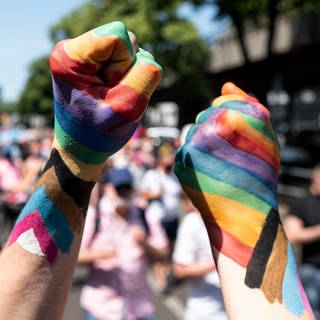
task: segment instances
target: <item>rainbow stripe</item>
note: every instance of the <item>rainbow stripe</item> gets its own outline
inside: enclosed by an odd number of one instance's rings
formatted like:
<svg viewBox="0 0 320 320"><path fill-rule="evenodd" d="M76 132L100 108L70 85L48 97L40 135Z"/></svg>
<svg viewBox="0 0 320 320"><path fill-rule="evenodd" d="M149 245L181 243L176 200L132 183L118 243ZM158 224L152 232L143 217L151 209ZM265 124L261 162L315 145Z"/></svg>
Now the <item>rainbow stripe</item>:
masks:
<svg viewBox="0 0 320 320"><path fill-rule="evenodd" d="M21 213L8 243L8 247L16 242L29 252L47 257L48 262L53 265L57 258L59 250L65 255L70 251L76 234L81 234L91 191L101 172L105 160L124 146L134 133L153 93L160 81L162 69L155 61L152 55L142 49L135 53L125 26L122 22L115 22L94 29L74 39L61 41L56 46L50 56L55 110L55 140L50 157L43 171L35 191Z"/></svg>
<svg viewBox="0 0 320 320"><path fill-rule="evenodd" d="M187 135L185 144L177 152L175 171L184 190L201 213L207 229L210 241L213 247L246 269L245 285L253 289L260 289L270 303L278 302L283 303L290 312L298 317L302 317L305 311L311 312L305 297L301 292L301 288L291 247L286 238L277 209L277 185L280 162L280 150L278 141L271 124L269 111L254 98L249 96L231 83L222 90L228 93L212 101L212 106L200 113L196 119L196 124L191 127ZM231 85L232 90L227 89Z"/></svg>

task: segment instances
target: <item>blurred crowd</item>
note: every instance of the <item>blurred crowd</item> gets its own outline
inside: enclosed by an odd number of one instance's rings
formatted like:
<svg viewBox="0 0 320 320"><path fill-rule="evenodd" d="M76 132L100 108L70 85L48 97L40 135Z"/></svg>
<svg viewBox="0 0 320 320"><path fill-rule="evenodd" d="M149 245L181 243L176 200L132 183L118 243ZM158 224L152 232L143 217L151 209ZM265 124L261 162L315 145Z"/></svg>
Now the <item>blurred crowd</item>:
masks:
<svg viewBox="0 0 320 320"><path fill-rule="evenodd" d="M186 307L186 319L195 319L202 314L201 319L209 319L214 315L216 319L226 319L218 279L209 244L201 218L182 191L179 183L173 172L175 154L180 145L180 138L149 137L145 129L140 127L127 145L115 155L107 160L102 177L93 190L88 209L78 262L89 266L90 271L82 292L80 304L84 310L86 319L155 319L154 305L148 283L148 275L154 278L159 289L164 294L170 294L173 288L181 283L182 279L187 279L189 288ZM54 135L52 129L30 129L8 122L0 127L0 243L3 247L20 211L34 190L36 182L49 155ZM183 220L183 215L188 213L189 219Z"/></svg>
<svg viewBox="0 0 320 320"><path fill-rule="evenodd" d="M140 127L125 147L106 161L103 174L93 190L89 205L78 262L89 266L90 271L82 291L80 303L84 310L86 319L133 319L155 319L154 305L148 283L148 276L152 275L163 294L168 294L184 280L188 288L184 319L227 319L224 309L219 282L208 238L200 215L183 192L173 171L175 154L181 143L180 138L162 139L148 136L147 131ZM49 155L54 135L52 128L30 129L12 123L10 119L0 126L0 249L4 245L20 211L34 190L36 182ZM290 241L294 244L301 246L300 269L303 283L318 319L320 306L320 166L316 166L312 177L309 193L306 198L296 200L289 204L288 214L283 220Z"/></svg>

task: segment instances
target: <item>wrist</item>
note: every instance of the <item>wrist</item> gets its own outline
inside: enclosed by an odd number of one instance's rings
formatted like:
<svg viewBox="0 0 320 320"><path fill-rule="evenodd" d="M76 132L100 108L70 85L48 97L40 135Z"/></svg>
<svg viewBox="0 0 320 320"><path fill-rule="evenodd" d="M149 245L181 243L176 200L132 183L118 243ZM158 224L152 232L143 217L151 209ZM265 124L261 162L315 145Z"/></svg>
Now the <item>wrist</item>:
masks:
<svg viewBox="0 0 320 320"><path fill-rule="evenodd" d="M97 164L88 164L83 162L76 157L72 154L61 147L56 138L55 138L53 142L52 149L51 153L55 148L59 154L63 161L72 173L77 177L85 181L96 182L100 177L103 171L104 167L104 162Z"/></svg>

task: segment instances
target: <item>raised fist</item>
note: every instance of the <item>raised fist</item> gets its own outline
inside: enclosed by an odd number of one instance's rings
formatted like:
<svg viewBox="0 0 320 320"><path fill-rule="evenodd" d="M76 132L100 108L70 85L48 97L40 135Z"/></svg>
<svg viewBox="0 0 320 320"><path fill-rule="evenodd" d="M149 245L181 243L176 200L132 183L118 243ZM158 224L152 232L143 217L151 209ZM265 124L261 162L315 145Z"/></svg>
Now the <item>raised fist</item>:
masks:
<svg viewBox="0 0 320 320"><path fill-rule="evenodd" d="M136 47L132 43L135 36L130 36L122 22L114 22L94 29L76 38L59 42L54 49L50 57L50 66L52 70L55 111L55 129L56 145L85 164L101 164L109 156L116 152L129 140L136 128L146 108L150 98L160 81L162 70L150 53Z"/></svg>

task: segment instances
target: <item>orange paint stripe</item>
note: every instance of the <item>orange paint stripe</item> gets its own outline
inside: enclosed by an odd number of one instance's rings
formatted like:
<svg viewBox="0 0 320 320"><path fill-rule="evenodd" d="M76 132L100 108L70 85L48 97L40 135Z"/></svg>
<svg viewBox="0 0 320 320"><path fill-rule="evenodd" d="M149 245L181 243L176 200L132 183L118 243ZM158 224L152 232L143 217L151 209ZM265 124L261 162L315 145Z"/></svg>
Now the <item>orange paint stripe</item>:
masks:
<svg viewBox="0 0 320 320"><path fill-rule="evenodd" d="M76 61L94 63L106 61L110 58L115 47L121 40L115 36L101 37L97 36L94 32L90 31L76 38L69 40L64 43L64 49L67 54L71 58ZM124 49L128 50L123 43Z"/></svg>
<svg viewBox="0 0 320 320"><path fill-rule="evenodd" d="M266 215L234 200L224 197L204 192L200 192L185 185L182 187L188 195L193 199L194 204L201 213L205 221L216 224L221 228L236 238L241 242L248 246L253 247L256 245L264 223L266 218Z"/></svg>
<svg viewBox="0 0 320 320"><path fill-rule="evenodd" d="M156 85L161 81L161 75L157 66L151 64L147 65L145 64L141 64L133 67L134 73L132 69L121 82L122 85L127 86L135 90L148 99L149 99L152 94L154 90Z"/></svg>
<svg viewBox="0 0 320 320"><path fill-rule="evenodd" d="M238 112L231 110L227 110L219 116L217 120L217 124L221 124L229 128L233 131L238 133L239 135L243 136L249 140L255 145L260 147L265 150L265 152L272 156L278 150L278 146L270 139L257 130L250 126L250 125Z"/></svg>

